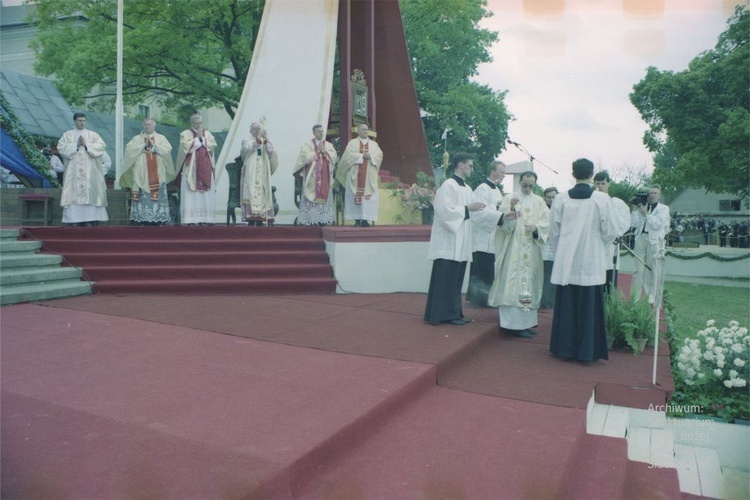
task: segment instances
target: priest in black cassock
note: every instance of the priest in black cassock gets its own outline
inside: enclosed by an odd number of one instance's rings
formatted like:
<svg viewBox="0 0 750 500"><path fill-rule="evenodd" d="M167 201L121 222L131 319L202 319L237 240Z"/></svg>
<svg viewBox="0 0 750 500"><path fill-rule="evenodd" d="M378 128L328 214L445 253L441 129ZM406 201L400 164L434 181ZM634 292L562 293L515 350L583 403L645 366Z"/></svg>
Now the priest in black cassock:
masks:
<svg viewBox="0 0 750 500"><path fill-rule="evenodd" d="M572 189L557 195L550 211L549 242L554 255L551 282L557 285L550 345L551 354L564 359L590 362L600 359L608 359L604 302L604 286L611 247L615 239L626 232L629 226L627 213L621 213L607 194L595 190L591 185L594 167L593 163L585 158L573 161L573 175L577 183Z"/></svg>
<svg viewBox="0 0 750 500"><path fill-rule="evenodd" d="M463 325L471 321L463 316L461 294L467 264L472 258L472 238L470 212L480 211L486 207L484 203L476 201L472 190L465 181L473 172L473 158L469 153L457 152L452 159L454 174L438 188L434 201L434 217L428 254L428 258L433 261L433 265L424 318L430 324L446 323L456 325Z"/></svg>

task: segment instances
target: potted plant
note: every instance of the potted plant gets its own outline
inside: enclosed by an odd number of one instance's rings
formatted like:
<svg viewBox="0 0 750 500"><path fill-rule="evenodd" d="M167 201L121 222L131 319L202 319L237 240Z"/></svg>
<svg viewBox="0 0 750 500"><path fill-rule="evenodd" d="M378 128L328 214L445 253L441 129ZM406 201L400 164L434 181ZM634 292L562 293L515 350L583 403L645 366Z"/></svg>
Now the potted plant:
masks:
<svg viewBox="0 0 750 500"><path fill-rule="evenodd" d="M621 293L617 290L613 290L612 293L605 295L605 321L607 332L607 341L608 349L611 350L616 346L625 343L625 328L624 324L627 319L627 311L625 305L625 300Z"/></svg>
<svg viewBox="0 0 750 500"><path fill-rule="evenodd" d="M620 291L615 290L605 297L605 319L607 330L608 345L612 348L629 347L637 354L642 352L655 327L654 320L654 311L647 300L634 300L630 298L625 298Z"/></svg>
<svg viewBox="0 0 750 500"><path fill-rule="evenodd" d="M628 300L628 322L633 326L626 334L626 340L629 346L633 348L634 352L639 353L643 351L648 341L652 336L655 329L655 314L653 309L646 299L636 300Z"/></svg>

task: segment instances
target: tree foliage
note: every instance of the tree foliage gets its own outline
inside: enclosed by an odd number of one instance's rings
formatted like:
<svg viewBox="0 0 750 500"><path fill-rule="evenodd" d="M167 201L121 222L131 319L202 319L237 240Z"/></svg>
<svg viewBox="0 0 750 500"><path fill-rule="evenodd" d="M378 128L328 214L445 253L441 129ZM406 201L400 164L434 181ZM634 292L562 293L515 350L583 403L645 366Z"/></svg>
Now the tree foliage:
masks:
<svg viewBox="0 0 750 500"><path fill-rule="evenodd" d="M448 136L448 152L464 151L474 154L478 177L484 175L484 169L502 150L506 140L509 117L504 101L505 94L470 80L476 75L479 64L492 61L487 48L498 39L497 33L478 27L478 21L492 14L485 9L486 0L402 0L400 4L418 99L421 109L428 114L423 120L433 166L441 164L445 145L441 137L446 128L451 129Z"/></svg>
<svg viewBox="0 0 750 500"><path fill-rule="evenodd" d="M164 2L133 0L124 3L123 100L126 105L140 102L153 95L168 109L222 107L232 118L242 91L263 8L263 0L212 0L208 2L197 2L190 0L171 0ZM38 0L33 21L38 22L39 30L33 45L37 58L35 69L39 75L54 76L59 90L68 101L77 106L92 100L111 108L115 97L116 69L117 0Z"/></svg>
<svg viewBox="0 0 750 500"><path fill-rule="evenodd" d="M127 106L155 97L165 108L173 111L220 107L233 117L243 88L263 9L264 0L213 0L206 2L171 0L164 2L129 0L124 5L123 99ZM401 7L419 104L428 115L423 121L433 164L440 165L444 146L441 136L445 128L450 128L448 147L451 153L461 150L473 153L480 171L501 152L507 136L508 115L504 102L504 94L472 81L479 64L491 61L487 48L498 39L495 32L479 28L477 22L491 14L485 8L485 0L401 0ZM58 89L71 104L110 110L114 102L116 77L116 0L38 0L33 21L40 25L33 45L37 58L35 69L39 75L54 76Z"/></svg>
<svg viewBox="0 0 750 500"><path fill-rule="evenodd" d="M654 154L655 167L652 181L661 184L666 194L685 187L702 188L715 193L733 193L748 203L750 180L750 87L747 82L750 71L750 14L746 7L738 6L728 23L728 28L720 36L714 49L702 53L692 60L687 69L681 72L661 71L653 67L648 67L646 76L635 86L629 98L649 127L644 136L644 143Z"/></svg>

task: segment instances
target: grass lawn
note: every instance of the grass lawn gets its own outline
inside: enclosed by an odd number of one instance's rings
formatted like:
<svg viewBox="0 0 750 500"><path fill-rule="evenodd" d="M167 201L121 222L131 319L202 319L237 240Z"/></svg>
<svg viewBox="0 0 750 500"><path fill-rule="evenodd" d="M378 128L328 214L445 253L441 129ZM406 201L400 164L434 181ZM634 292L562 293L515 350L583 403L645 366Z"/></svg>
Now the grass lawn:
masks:
<svg viewBox="0 0 750 500"><path fill-rule="evenodd" d="M734 287L701 285L682 282L673 282L667 281L664 288L670 293L670 300L675 316L675 328L677 336L681 338L691 333L704 329L709 319L714 319L719 328L727 325L730 320L737 320L741 326L750 327L750 285L742 287Z"/></svg>

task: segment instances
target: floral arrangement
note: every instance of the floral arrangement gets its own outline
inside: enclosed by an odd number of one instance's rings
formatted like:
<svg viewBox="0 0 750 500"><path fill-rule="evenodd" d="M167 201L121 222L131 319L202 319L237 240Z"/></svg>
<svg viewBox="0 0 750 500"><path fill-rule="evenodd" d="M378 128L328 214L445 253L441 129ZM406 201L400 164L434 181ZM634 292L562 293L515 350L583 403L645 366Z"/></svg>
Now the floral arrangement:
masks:
<svg viewBox="0 0 750 500"><path fill-rule="evenodd" d="M412 184L409 188L398 190L400 198L404 207L413 211L418 210L422 210L432 208L432 204L434 200L436 192L434 178L423 172L417 172L417 182Z"/></svg>
<svg viewBox="0 0 750 500"><path fill-rule="evenodd" d="M747 388L750 371L749 353L750 349L750 336L746 327L741 327L737 321L730 321L727 326L719 329L714 320L708 320L705 329L698 331L696 336L685 338L676 354L674 371L677 388L674 400L699 406L704 414L715 415L730 421L737 419L750 420L750 395Z"/></svg>
<svg viewBox="0 0 750 500"><path fill-rule="evenodd" d="M436 192L435 181L433 177L421 171L417 173L417 182L409 186L405 186L399 189L395 189L391 194L391 197L398 198L401 202L404 208L412 212L419 210L432 210ZM401 220L398 222L403 222L403 217L399 216Z"/></svg>

